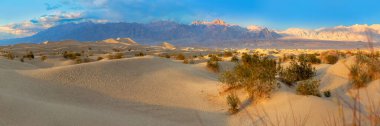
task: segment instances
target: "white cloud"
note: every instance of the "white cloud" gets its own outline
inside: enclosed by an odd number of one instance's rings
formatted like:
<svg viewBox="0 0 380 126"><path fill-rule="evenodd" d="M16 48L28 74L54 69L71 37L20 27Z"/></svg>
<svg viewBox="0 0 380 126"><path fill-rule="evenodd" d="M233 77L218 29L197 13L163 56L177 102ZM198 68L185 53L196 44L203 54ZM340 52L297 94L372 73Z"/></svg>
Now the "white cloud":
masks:
<svg viewBox="0 0 380 126"><path fill-rule="evenodd" d="M83 14L80 12L74 12L70 13L64 12L55 12L54 14L41 16L35 19L30 20L18 23L14 23L1 26L0 27L0 39L6 39L18 37L23 37L32 35L37 33L48 28L58 25L68 23L74 23L90 21L101 23L107 22L107 20L101 20L89 19L83 18Z"/></svg>

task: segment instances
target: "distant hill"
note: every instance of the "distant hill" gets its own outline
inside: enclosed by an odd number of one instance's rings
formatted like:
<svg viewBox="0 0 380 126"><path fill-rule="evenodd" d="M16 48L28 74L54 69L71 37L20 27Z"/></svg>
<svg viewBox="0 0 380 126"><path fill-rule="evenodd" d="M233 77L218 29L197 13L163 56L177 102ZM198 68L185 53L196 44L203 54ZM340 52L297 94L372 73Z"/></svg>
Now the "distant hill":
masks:
<svg viewBox="0 0 380 126"><path fill-rule="evenodd" d="M253 31L247 29L236 25L212 24L193 24L189 25L176 23L177 22L163 21L159 21L146 24L134 23L114 23L98 24L90 22L75 24L67 24L56 26L40 32L34 35L29 37L5 40L0 40L1 43L9 44L24 43L41 43L47 41L77 40L80 41L98 41L110 38L131 38L142 44L159 44L164 41L169 41L175 45L188 46L186 45L213 46L222 45L245 41L268 40L273 40L282 36L265 28L259 30Z"/></svg>

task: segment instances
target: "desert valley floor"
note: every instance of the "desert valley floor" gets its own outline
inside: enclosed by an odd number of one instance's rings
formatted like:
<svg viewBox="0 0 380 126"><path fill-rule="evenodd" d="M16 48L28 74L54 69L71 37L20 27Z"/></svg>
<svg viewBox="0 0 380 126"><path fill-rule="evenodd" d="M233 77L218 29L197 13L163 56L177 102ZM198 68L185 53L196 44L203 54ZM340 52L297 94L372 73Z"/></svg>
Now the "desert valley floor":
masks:
<svg viewBox="0 0 380 126"><path fill-rule="evenodd" d="M82 43L74 41L50 42L39 44L22 44L0 47L1 55L12 52L14 56L11 61L5 56L0 57L0 125L12 126L71 125L112 126L132 126L136 125L169 126L187 125L192 126L225 126L274 125L306 125L315 126L341 124L346 120L345 124L350 124L353 119L351 108L352 97L357 91L352 90L349 85L349 70L347 66L352 65L356 57L350 56L340 59L336 64L317 64L313 65L316 69L316 78L320 79L321 84L319 88L321 91L330 90L332 97L323 97L297 95L295 89L279 82L279 88L273 93L271 97L257 104L251 104L246 94L239 94L242 104L238 113L231 115L227 112L229 107L226 103L226 98L228 94L223 91L225 87L219 80L219 75L207 68L208 54L214 54L223 53L224 49L190 48L179 48L165 42L162 46L147 46L139 45L132 40L125 40L128 42L120 42L116 40L107 40L100 42ZM370 115L367 107L373 104L378 104L374 111L380 116L380 79L370 82L366 88L359 89L361 98L359 104L363 110L357 113L368 120L363 121L364 125L369 125L372 118L366 118ZM327 50L296 50L258 49L254 50L242 49L236 49L236 55L256 51L277 58L285 54L294 54L322 52ZM165 58L164 54L169 55L183 53L187 57L198 56L193 58L192 64L184 64L182 60L177 60L171 56ZM235 63L230 62L231 57L222 57L220 64L221 71L232 69ZM80 53L76 59L64 58L62 54L73 52ZM31 59L21 57L29 52L33 52L35 56ZM113 54L122 54L122 58L113 58ZM281 64L287 67L288 61Z"/></svg>

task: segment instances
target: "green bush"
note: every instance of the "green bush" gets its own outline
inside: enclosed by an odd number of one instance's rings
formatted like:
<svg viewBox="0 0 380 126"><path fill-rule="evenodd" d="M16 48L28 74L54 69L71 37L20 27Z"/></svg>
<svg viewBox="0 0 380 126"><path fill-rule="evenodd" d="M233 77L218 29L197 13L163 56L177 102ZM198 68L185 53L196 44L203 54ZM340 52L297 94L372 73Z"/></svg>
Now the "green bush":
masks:
<svg viewBox="0 0 380 126"><path fill-rule="evenodd" d="M176 56L176 60L184 60L185 58L185 56L181 53Z"/></svg>
<svg viewBox="0 0 380 126"><path fill-rule="evenodd" d="M234 114L238 112L239 111L238 107L240 103L240 101L238 97L234 94L231 94L226 97L227 103L230 107L229 112L232 114Z"/></svg>
<svg viewBox="0 0 380 126"><path fill-rule="evenodd" d="M234 89L241 88L245 88L251 98L258 101L261 99L270 97L271 93L276 89L277 85L275 76L277 72L276 65L276 61L268 58L269 57L263 57L256 54L252 55L244 54L241 61L233 70L222 73L219 79L222 83L227 84L230 88Z"/></svg>
<svg viewBox="0 0 380 126"><path fill-rule="evenodd" d="M320 80L310 79L302 81L300 81L297 85L296 90L297 94L302 95L312 95L316 96L321 97L321 95L318 88L319 88L320 84Z"/></svg>
<svg viewBox="0 0 380 126"><path fill-rule="evenodd" d="M304 61L297 63L299 62L292 61L288 67L286 68L280 68L279 75L280 80L290 86L292 86L295 82L303 80L306 80L316 75L316 71L314 67L311 66L311 64Z"/></svg>

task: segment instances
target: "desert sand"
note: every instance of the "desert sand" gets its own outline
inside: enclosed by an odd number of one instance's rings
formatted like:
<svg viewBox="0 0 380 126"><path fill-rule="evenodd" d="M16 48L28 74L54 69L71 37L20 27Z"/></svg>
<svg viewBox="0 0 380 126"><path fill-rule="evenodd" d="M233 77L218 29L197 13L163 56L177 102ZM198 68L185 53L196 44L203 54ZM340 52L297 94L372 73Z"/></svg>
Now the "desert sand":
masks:
<svg viewBox="0 0 380 126"><path fill-rule="evenodd" d="M258 104L249 104L245 95L239 95L243 101L239 114L231 115L227 114L228 107L225 99L227 93L223 93L223 86L218 80L218 74L207 69L206 65L207 59L206 54L223 51L216 49L175 48L170 44L165 42L164 46L148 46L140 45L130 39L111 39L93 43L80 43L75 41L53 42L28 45L24 44L1 47L1 51L10 51L16 55L21 55L28 51L34 51L36 59L20 61L18 56L13 60L9 60L4 57L0 57L0 125L17 126L66 125L120 126L149 125L176 126L180 125L199 126L225 126L276 125L306 125L315 126L326 125L333 116L339 116L342 109L348 124L337 123L341 125L348 125L352 119L349 105L340 102L350 101L354 93L349 87L348 72L348 66L354 62L354 56L339 61L335 65L325 64L315 65L317 72L317 76L321 81L320 90L332 90L332 97L328 98L322 97L297 95L294 89L280 83L280 87L270 98ZM364 108L373 102L380 103L380 79L370 83L368 87L361 89L360 95L364 98L359 102ZM182 53L186 55L204 55L204 59L197 57L194 64L185 64L173 58L168 59L159 57L159 54ZM291 50L259 49L255 51L276 57L286 54L314 53L323 50ZM64 59L61 54L65 51L83 52L80 58L89 58L91 62L77 64L74 60ZM233 68L233 63L229 62L229 58L226 58L220 63L223 71ZM124 54L124 58L109 60L106 56L118 52ZM249 53L255 50L241 49L236 51ZM141 52L147 55L136 57L135 54ZM48 58L40 62L42 55ZM98 56L105 58L97 61ZM366 116L365 110L361 115Z"/></svg>

